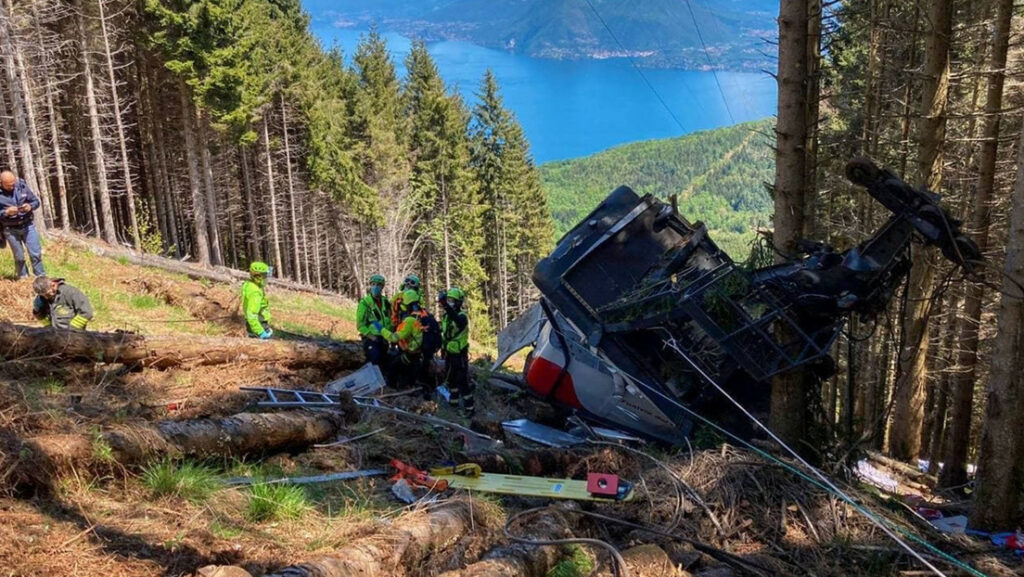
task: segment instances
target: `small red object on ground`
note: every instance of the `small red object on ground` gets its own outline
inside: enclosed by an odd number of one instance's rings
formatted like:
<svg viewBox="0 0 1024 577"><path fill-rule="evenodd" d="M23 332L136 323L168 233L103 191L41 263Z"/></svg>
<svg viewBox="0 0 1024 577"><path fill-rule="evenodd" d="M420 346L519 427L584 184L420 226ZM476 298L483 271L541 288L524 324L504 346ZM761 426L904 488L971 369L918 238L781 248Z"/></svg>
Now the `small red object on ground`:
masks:
<svg viewBox="0 0 1024 577"><path fill-rule="evenodd" d="M614 497L618 494L619 486L619 477L613 474L593 473L588 473L587 480L587 491L593 495L604 495Z"/></svg>

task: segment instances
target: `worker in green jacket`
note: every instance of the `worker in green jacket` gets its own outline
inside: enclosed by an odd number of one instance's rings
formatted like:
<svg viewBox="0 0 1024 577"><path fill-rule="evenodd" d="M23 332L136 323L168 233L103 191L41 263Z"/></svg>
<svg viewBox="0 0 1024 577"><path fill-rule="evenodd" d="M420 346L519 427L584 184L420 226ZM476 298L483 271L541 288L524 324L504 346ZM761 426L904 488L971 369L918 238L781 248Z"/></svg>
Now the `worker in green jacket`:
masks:
<svg viewBox="0 0 1024 577"><path fill-rule="evenodd" d="M47 326L64 330L84 330L87 324L93 317L93 309L87 297L77 288L65 283L63 279L51 279L44 275L36 277L33 282L33 289L37 296L33 303L33 316Z"/></svg>
<svg viewBox="0 0 1024 577"><path fill-rule="evenodd" d="M401 293L401 302L399 310L400 321L394 331L382 326L381 334L387 341L397 344L398 356L392 367L392 380L395 386L403 389L415 386L417 376L422 361L423 328L419 321L420 300L419 293L412 289L408 289Z"/></svg>
<svg viewBox="0 0 1024 577"><path fill-rule="evenodd" d="M474 402L474 386L469 378L469 319L463 308L465 293L457 287L453 287L438 295L439 303L443 309L441 322L442 344L441 353L445 363L446 382L450 393L449 404L458 408L461 400L462 409L471 415L475 409Z"/></svg>
<svg viewBox="0 0 1024 577"><path fill-rule="evenodd" d="M392 330L395 326L391 324L390 311L391 305L388 298L384 295L385 279L381 274L373 274L369 280L369 288L367 294L359 301L357 309L357 329L361 337L364 352L367 362L380 366L385 363L389 349L389 343L382 333L385 329Z"/></svg>
<svg viewBox="0 0 1024 577"><path fill-rule="evenodd" d="M242 290L242 310L245 318L246 328L249 337L264 339L268 339L274 334L270 325L271 319L269 311L269 306L264 289L270 268L266 263L257 261L250 264L250 278L243 283Z"/></svg>
<svg viewBox="0 0 1024 577"><path fill-rule="evenodd" d="M392 302L391 316L392 324L396 327L401 321L400 309L405 291L410 290L415 291L421 304L423 301L422 287L421 282L418 276L414 274L410 274L405 277L399 288L399 292L395 296Z"/></svg>

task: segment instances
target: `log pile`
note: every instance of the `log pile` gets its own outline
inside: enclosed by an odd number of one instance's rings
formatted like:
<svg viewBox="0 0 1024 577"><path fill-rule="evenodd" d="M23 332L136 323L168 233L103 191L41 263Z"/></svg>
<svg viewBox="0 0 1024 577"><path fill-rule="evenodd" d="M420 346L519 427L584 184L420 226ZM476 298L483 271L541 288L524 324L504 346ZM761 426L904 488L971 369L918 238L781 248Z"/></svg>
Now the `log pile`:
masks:
<svg viewBox="0 0 1024 577"><path fill-rule="evenodd" d="M290 368L315 367L330 370L353 369L365 363L362 348L358 343L326 340L265 340L229 337L217 337L157 335L143 335L120 332L94 332L66 331L0 322L0 357L7 359L53 357L63 360L73 360L128 364L154 368L164 368L185 365L211 365L235 362L271 362L280 363Z"/></svg>

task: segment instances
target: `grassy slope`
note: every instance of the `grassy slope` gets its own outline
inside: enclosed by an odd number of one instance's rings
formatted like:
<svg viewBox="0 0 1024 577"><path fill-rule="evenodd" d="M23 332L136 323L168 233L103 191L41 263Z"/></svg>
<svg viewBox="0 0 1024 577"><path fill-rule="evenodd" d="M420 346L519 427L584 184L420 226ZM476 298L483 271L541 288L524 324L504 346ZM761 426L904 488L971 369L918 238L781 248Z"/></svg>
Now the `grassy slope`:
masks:
<svg viewBox="0 0 1024 577"><path fill-rule="evenodd" d="M240 284L228 285L198 281L157 269L140 267L92 254L57 241L47 241L44 246L44 263L50 276L64 278L87 294L95 310L95 320L89 325L92 330L129 330L142 333L167 334L244 335L244 328L238 315ZM355 303L273 288L268 293L276 326L291 332L313 336L329 335L338 338L355 338ZM31 314L32 293L31 280L15 280L12 256L8 248L0 251L0 318L19 323L34 324Z"/></svg>
<svg viewBox="0 0 1024 577"><path fill-rule="evenodd" d="M736 258L744 258L755 227L768 224L771 212L771 201L762 183L771 181L774 168L773 156L767 136L771 129L771 120L762 120L671 139L646 141L619 146L584 158L548 163L541 166L542 181L550 202L558 237L564 234L619 185L628 185L640 194L650 193L662 198L679 193L679 211L691 220L702 220L707 224L718 244Z"/></svg>

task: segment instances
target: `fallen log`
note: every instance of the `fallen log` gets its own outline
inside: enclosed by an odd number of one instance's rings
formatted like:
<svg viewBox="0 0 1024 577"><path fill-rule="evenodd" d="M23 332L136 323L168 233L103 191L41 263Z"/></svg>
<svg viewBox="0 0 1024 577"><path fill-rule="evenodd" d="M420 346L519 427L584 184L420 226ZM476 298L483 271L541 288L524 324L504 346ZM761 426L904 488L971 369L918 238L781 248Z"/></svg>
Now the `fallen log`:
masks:
<svg viewBox="0 0 1024 577"><path fill-rule="evenodd" d="M361 366L365 361L360 343L325 340L265 340L229 337L219 337L160 335L143 335L119 332L97 332L69 331L4 323L0 323L0 356L6 359L53 356L65 360L99 361L112 363L137 364L145 367L164 368L182 365L211 365L235 362L278 362L291 368L318 367L330 370L351 369Z"/></svg>
<svg viewBox="0 0 1024 577"><path fill-rule="evenodd" d="M484 554L482 559L462 569L443 573L440 577L544 577L563 557L561 546L555 545L530 545L522 543L511 544L493 549ZM570 537L569 524L566 518L554 509L550 509L541 514L531 517L529 524L525 525L520 536L532 540L549 541Z"/></svg>
<svg viewBox="0 0 1024 577"><path fill-rule="evenodd" d="M331 555L281 569L264 577L343 577L399 574L398 567L418 567L432 555L444 551L453 545L470 529L473 510L469 501L458 500L449 502L426 513L421 512L404 516L394 522L390 528L380 533L358 540L343 547ZM473 519L476 525L481 527L483 519Z"/></svg>
<svg viewBox="0 0 1024 577"><path fill-rule="evenodd" d="M79 249L88 251L98 256L125 261L134 265L155 268L176 274L184 275L194 280L208 280L216 282L229 283L243 281L249 277L249 273L222 266L214 266L206 268L194 263L151 254L140 253L127 248L111 246L99 241L91 241L74 234L51 230L47 232L47 236L60 240ZM268 278L269 285L293 291L315 294L345 303L350 302L338 293L278 278Z"/></svg>
<svg viewBox="0 0 1024 577"><path fill-rule="evenodd" d="M4 450L7 462L0 463L1 477L12 487L36 486L46 488L64 471L105 463L127 466L144 463L158 457L225 457L277 452L306 447L333 437L345 423L345 416L339 413L291 411L275 413L242 413L228 417L135 424L93 435L79 434L52 434L33 437L22 441L6 439ZM347 416L355 418L356 410L349 408Z"/></svg>

